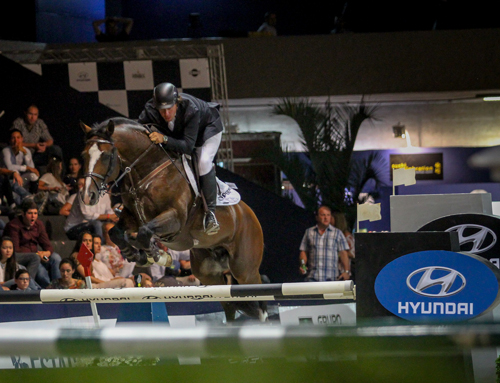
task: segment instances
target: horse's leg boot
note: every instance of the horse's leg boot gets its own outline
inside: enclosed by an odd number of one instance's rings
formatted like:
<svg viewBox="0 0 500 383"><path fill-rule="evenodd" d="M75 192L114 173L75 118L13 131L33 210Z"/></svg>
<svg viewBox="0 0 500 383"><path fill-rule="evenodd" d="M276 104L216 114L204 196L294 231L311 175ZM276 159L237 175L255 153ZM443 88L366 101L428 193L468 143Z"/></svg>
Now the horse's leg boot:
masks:
<svg viewBox="0 0 500 383"><path fill-rule="evenodd" d="M219 224L216 218L215 213L217 198L217 184L215 174L215 170L213 167L210 172L203 176L200 176L200 185L204 196L206 201L208 211L205 212L204 223L204 230L206 234L211 235L217 234L220 228Z"/></svg>
<svg viewBox="0 0 500 383"><path fill-rule="evenodd" d="M151 239L154 234L154 232L146 226L148 225L144 225L140 227L137 235L136 242L139 248L144 249L149 249L150 247Z"/></svg>

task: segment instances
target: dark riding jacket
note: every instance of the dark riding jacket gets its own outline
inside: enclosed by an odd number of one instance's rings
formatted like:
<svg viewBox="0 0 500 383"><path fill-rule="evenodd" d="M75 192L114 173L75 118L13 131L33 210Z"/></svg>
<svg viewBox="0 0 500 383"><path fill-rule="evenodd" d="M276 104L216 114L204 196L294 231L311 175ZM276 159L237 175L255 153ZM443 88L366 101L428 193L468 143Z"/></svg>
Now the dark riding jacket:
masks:
<svg viewBox="0 0 500 383"><path fill-rule="evenodd" d="M160 113L154 106L152 99L147 102L139 117L138 122L144 124L155 124L159 131L168 137L168 142L164 145L166 149L187 154L191 154L194 148L202 146L205 141L223 131L223 127L219 112L219 104L204 101L193 96L183 93L179 93L182 99L179 103L174 123L174 127L173 131L168 127L168 123L164 120Z"/></svg>

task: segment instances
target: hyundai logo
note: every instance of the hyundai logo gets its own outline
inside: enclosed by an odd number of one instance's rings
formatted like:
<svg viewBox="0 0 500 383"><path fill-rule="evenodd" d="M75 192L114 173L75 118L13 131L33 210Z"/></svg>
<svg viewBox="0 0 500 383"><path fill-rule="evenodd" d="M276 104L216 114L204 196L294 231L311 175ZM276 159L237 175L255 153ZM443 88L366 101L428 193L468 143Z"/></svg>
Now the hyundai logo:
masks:
<svg viewBox="0 0 500 383"><path fill-rule="evenodd" d="M466 282L465 277L459 272L450 268L439 266L431 266L429 267L425 267L414 271L407 277L406 284L412 291L420 295L430 297L445 297L457 294L459 292L464 289ZM436 289L430 290L433 292L424 292L432 287L441 285L440 290L436 292ZM461 283L455 283L457 276L461 281ZM419 279L414 277L420 274L422 274ZM433 274L439 274L439 276L433 278ZM418 283L414 283L418 279Z"/></svg>
<svg viewBox="0 0 500 383"><path fill-rule="evenodd" d="M461 225L457 225L447 229L446 232L457 232L458 234L460 247L469 243L473 245L471 249L462 249L474 254L480 254L492 248L496 244L497 238L495 232L488 228L480 225L472 224L463 224Z"/></svg>

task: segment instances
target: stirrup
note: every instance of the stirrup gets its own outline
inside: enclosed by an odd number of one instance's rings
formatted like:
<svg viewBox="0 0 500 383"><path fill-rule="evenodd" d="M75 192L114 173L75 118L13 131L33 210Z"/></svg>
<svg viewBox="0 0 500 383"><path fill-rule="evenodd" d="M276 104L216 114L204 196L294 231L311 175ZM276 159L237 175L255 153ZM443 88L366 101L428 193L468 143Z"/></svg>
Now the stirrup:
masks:
<svg viewBox="0 0 500 383"><path fill-rule="evenodd" d="M205 213L204 221L203 222L204 228L204 232L208 235L212 235L217 234L220 228L220 226L217 220L215 214L211 211L209 211Z"/></svg>

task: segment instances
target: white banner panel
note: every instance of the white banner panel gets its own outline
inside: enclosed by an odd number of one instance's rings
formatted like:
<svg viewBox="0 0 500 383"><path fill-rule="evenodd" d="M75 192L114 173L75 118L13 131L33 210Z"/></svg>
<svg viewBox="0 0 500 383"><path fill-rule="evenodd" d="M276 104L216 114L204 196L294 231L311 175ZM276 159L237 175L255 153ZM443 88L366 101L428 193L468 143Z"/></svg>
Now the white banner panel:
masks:
<svg viewBox="0 0 500 383"><path fill-rule="evenodd" d="M69 76L69 80L70 86L77 90L81 92L93 92L98 91L97 66L95 62L90 63L68 63Z"/></svg>
<svg viewBox="0 0 500 383"><path fill-rule="evenodd" d="M98 91L98 98L100 103L105 105L110 108L127 117L129 116L128 104L127 97L127 91L123 90L110 90L106 91Z"/></svg>
<svg viewBox="0 0 500 383"><path fill-rule="evenodd" d="M152 61L148 60L144 61L124 61L124 66L125 84L126 90L149 90L153 91L154 85L153 74Z"/></svg>
<svg viewBox="0 0 500 383"><path fill-rule="evenodd" d="M191 88L210 88L210 76L208 60L209 59L203 58L199 59L183 59L179 60L182 88L186 89Z"/></svg>
<svg viewBox="0 0 500 383"><path fill-rule="evenodd" d="M293 326L301 324L310 325L327 325L331 326L350 325L356 325L356 303L348 303L346 304L314 305L308 306L291 307L283 306L279 307L280 322L282 326Z"/></svg>

